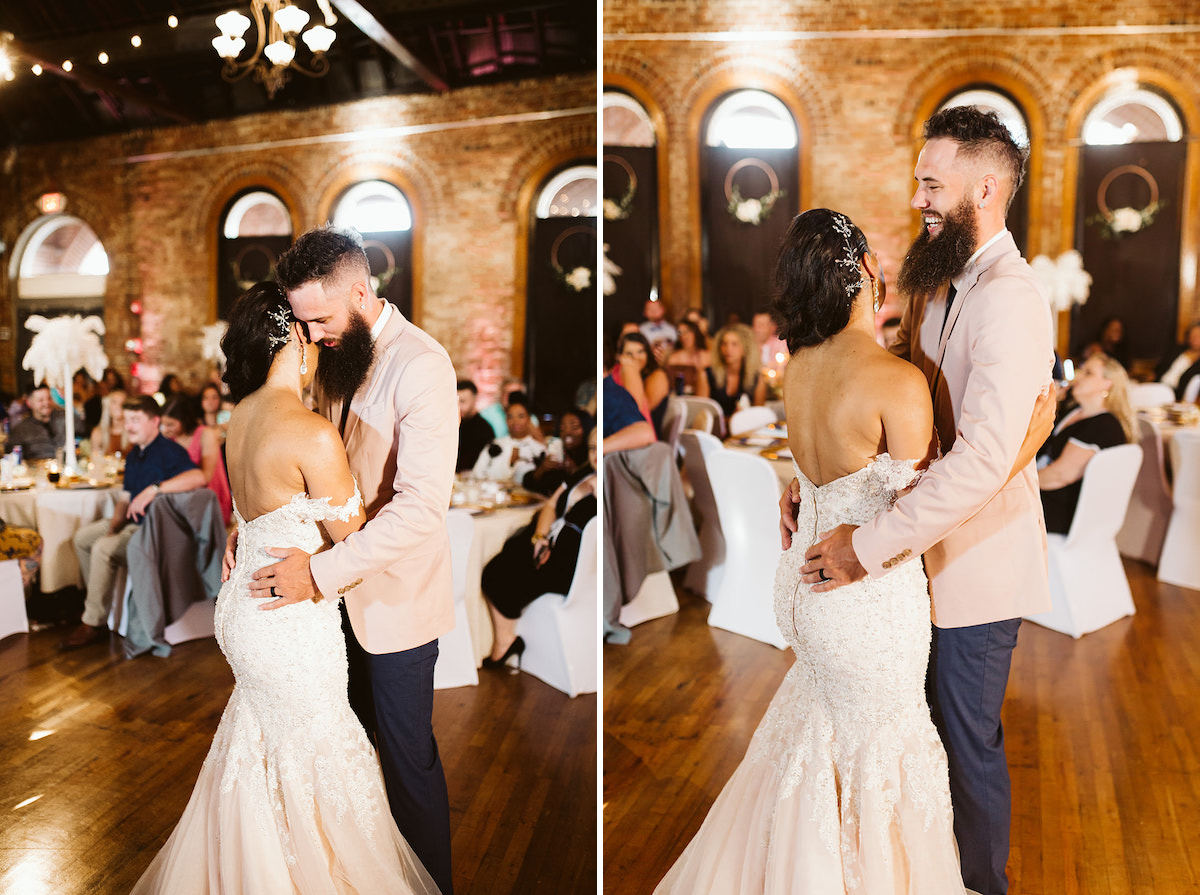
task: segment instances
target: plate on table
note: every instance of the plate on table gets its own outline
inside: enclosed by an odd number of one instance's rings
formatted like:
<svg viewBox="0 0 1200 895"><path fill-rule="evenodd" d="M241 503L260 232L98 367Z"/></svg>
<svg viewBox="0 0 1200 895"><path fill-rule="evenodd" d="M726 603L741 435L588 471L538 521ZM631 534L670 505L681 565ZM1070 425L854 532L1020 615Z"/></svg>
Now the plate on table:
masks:
<svg viewBox="0 0 1200 895"><path fill-rule="evenodd" d="M0 483L0 492L8 492L29 490L35 487L35 483L31 481L27 482L18 482Z"/></svg>
<svg viewBox="0 0 1200 895"><path fill-rule="evenodd" d="M83 479L79 480L60 480L56 487L66 490L82 490L95 489L108 486L104 483L98 482L94 480Z"/></svg>
<svg viewBox="0 0 1200 895"><path fill-rule="evenodd" d="M734 442L746 447L771 447L787 439L782 436L767 436L756 434L741 436L733 439Z"/></svg>
<svg viewBox="0 0 1200 895"><path fill-rule="evenodd" d="M529 491L522 490L513 492L508 495L508 504L516 506L520 506L529 505L540 502L544 499L542 495Z"/></svg>
<svg viewBox="0 0 1200 895"><path fill-rule="evenodd" d="M784 446L777 449L768 448L760 451L761 456L769 460L793 460L793 455L789 446Z"/></svg>

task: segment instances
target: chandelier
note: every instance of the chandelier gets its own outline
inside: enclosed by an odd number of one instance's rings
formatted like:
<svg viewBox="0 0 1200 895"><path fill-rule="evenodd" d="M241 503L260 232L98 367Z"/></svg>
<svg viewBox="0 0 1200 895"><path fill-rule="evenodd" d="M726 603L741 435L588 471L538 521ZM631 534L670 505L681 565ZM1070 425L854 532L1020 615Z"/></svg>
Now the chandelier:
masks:
<svg viewBox="0 0 1200 895"><path fill-rule="evenodd" d="M247 44L243 37L251 24L251 19L236 11L229 11L215 19L221 35L212 40L213 47L225 61L221 77L230 82L239 80L252 72L256 81L265 85L269 99L288 81L293 70L310 77L321 77L329 71L329 64L325 54L337 36L330 26L337 21L328 0L317 0L324 15L324 24L318 24L304 31L310 17L308 12L283 0L251 0L251 11L257 30L257 45L252 57L238 62L238 57ZM312 55L308 68L296 60L296 38L299 34Z"/></svg>

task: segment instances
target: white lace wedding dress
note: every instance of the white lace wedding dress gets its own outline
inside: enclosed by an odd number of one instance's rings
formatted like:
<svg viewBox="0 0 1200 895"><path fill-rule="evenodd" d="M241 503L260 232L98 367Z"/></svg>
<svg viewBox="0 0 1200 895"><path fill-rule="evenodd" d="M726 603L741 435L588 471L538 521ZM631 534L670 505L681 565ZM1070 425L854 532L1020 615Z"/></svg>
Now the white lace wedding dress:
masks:
<svg viewBox="0 0 1200 895"><path fill-rule="evenodd" d="M312 553L324 542L317 521L333 518L347 519L362 500L357 494L340 509L300 493L285 505L246 523L234 509L239 532L236 565L216 603L215 634L237 680L190 800L176 828L133 891L134 895L283 895L289 893L332 895L396 893L437 894L435 885L397 829L389 811L379 762L347 698L347 661L338 601L303 602L276 610L261 611L262 600L250 597L247 583L255 570L275 560L264 552L267 547L297 547Z"/></svg>
<svg viewBox="0 0 1200 895"><path fill-rule="evenodd" d="M924 686L930 639L930 603L921 562L910 562L883 576L815 595L799 580L805 552L819 533L843 523L863 524L889 508L898 492L914 481L913 461L898 461L883 453L859 471L816 488L796 469L802 488L798 533L780 561L775 581L775 608L778 625L797 657L754 735L745 758L719 796L698 833L658 887L656 893L740 895L835 895L842 892L875 895L949 895L964 891L953 832L946 757L926 706Z"/></svg>

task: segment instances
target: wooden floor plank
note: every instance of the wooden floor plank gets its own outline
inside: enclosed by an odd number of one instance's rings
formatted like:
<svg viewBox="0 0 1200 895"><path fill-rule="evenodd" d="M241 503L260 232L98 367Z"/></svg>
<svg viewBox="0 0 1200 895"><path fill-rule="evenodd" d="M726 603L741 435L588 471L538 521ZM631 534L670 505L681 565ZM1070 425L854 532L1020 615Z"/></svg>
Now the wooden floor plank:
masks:
<svg viewBox="0 0 1200 895"><path fill-rule="evenodd" d="M54 647L63 630L49 630L0 640L0 892L10 895L109 895L128 891L173 829L187 801L232 687L232 675L213 639L180 644L167 660L148 656L126 662L115 645L59 655ZM481 671L479 686L435 692L434 723L450 792L454 876L457 895L594 894L597 884L596 825L596 695L570 698L530 676ZM31 741L35 730L54 732Z"/></svg>
<svg viewBox="0 0 1200 895"><path fill-rule="evenodd" d="M1028 622L1022 626L1003 715L1014 796L1010 875L1012 895L1173 895L1200 892L1200 647L1200 593L1158 583L1147 565L1127 562L1138 614L1076 641ZM639 625L629 646L605 646L603 785L604 892L649 893L693 835L725 782L741 759L750 737L791 662L791 654L706 625L708 604L693 595L681 592L679 614Z"/></svg>

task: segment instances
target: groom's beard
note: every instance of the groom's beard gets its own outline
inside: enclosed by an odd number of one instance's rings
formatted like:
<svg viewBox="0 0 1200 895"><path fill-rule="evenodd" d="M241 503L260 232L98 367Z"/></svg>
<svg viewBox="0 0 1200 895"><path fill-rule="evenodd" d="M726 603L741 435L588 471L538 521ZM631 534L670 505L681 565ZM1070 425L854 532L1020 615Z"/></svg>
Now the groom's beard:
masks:
<svg viewBox="0 0 1200 895"><path fill-rule="evenodd" d="M373 361L375 348L370 329L362 315L352 309L349 324L339 339L336 348L322 346L315 378L321 390L330 400L348 403L367 377Z"/></svg>
<svg viewBox="0 0 1200 895"><path fill-rule="evenodd" d="M942 284L961 273L976 248L977 234L974 207L967 196L944 217L942 231L937 237L931 238L925 225L910 247L897 277L897 285L901 293L913 296L933 292Z"/></svg>

